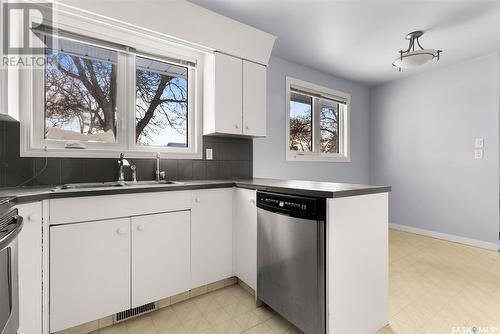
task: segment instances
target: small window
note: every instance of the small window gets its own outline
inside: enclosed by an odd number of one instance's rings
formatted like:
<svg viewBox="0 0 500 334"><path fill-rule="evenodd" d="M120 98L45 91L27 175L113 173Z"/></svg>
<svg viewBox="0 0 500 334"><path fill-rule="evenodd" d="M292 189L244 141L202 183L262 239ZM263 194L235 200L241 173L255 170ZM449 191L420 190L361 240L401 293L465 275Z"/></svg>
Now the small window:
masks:
<svg viewBox="0 0 500 334"><path fill-rule="evenodd" d="M188 68L142 57L136 57L136 101L135 124L135 140L138 145L172 147L188 147Z"/></svg>
<svg viewBox="0 0 500 334"><path fill-rule="evenodd" d="M287 94L287 161L335 161L346 162L350 161L349 154L349 115L350 95L330 89L292 78L287 78L286 84Z"/></svg>
<svg viewBox="0 0 500 334"><path fill-rule="evenodd" d="M77 141L111 143L116 143L116 88L117 52L94 46L56 37L45 37L47 62L45 69L45 90L44 139L52 141Z"/></svg>

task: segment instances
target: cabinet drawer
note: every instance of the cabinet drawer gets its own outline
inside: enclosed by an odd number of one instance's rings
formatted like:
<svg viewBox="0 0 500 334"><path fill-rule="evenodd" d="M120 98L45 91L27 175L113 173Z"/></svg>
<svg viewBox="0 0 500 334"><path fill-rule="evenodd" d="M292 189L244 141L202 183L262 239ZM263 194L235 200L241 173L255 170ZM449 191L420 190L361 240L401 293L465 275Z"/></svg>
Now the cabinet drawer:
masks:
<svg viewBox="0 0 500 334"><path fill-rule="evenodd" d="M126 194L97 196L77 197L50 200L50 225L87 221L98 220L120 217L124 217L178 210L185 210L190 208L190 191L167 191L165 192L157 192L138 194Z"/></svg>

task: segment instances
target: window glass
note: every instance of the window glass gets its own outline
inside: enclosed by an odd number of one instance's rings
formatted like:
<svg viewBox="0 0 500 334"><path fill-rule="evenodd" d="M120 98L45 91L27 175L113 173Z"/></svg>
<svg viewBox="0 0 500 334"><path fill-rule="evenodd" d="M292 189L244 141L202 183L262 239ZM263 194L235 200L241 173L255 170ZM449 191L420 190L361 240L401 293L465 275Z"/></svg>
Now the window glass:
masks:
<svg viewBox="0 0 500 334"><path fill-rule="evenodd" d="M143 57L136 57L136 96L135 119L135 142L140 145L174 147L188 147L188 68Z"/></svg>
<svg viewBox="0 0 500 334"><path fill-rule="evenodd" d="M312 98L308 96L291 92L290 95L290 131L289 135L290 141L289 146L290 150L303 152L312 151Z"/></svg>
<svg viewBox="0 0 500 334"><path fill-rule="evenodd" d="M287 99L289 100L289 120L287 136L289 140L286 155L287 161L333 161L350 162L349 127L349 111L350 95L345 93L296 79L287 77L286 82Z"/></svg>
<svg viewBox="0 0 500 334"><path fill-rule="evenodd" d="M320 100L320 153L339 153L339 111L340 105L337 103L329 103L326 101Z"/></svg>
<svg viewBox="0 0 500 334"><path fill-rule="evenodd" d="M116 90L117 52L103 48L56 37L45 37L47 61L45 67L45 107L44 138L51 140L70 140L112 143L116 143Z"/></svg>

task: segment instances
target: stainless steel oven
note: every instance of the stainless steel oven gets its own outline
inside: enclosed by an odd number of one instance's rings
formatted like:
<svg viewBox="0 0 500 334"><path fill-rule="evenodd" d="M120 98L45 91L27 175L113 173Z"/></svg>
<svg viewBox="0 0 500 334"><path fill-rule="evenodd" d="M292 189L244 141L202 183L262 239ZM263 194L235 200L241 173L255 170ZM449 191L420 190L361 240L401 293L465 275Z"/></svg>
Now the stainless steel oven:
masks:
<svg viewBox="0 0 500 334"><path fill-rule="evenodd" d="M17 209L12 209L12 204L7 201L2 202L0 199L0 334L16 334L19 326L18 301L18 284L17 237L22 228L22 217L19 216Z"/></svg>

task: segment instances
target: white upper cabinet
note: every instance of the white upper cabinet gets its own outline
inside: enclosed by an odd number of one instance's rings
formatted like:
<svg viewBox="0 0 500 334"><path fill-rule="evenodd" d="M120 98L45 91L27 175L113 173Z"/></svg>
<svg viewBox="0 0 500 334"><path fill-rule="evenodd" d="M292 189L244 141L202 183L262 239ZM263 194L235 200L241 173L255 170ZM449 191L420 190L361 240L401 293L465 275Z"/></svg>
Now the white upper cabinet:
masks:
<svg viewBox="0 0 500 334"><path fill-rule="evenodd" d="M50 227L50 333L55 332L110 315L130 308L130 218L125 218L55 226Z"/></svg>
<svg viewBox="0 0 500 334"><path fill-rule="evenodd" d="M189 290L190 272L190 211L185 211L174 212L133 217L131 218L132 256L131 266L132 270L132 308L152 302Z"/></svg>
<svg viewBox="0 0 500 334"><path fill-rule="evenodd" d="M191 228L191 288L194 288L233 276L232 255L232 189L210 189L206 190L193 191L192 195Z"/></svg>
<svg viewBox="0 0 500 334"><path fill-rule="evenodd" d="M220 133L235 134L241 134L242 130L242 69L242 60L234 57L218 53L215 58L215 102L216 124L216 132Z"/></svg>
<svg viewBox="0 0 500 334"><path fill-rule="evenodd" d="M249 61L243 60L243 134L249 136L261 137L266 136L266 67Z"/></svg>
<svg viewBox="0 0 500 334"><path fill-rule="evenodd" d="M265 136L266 126L266 67L262 65L224 54L217 53L206 57L204 76L204 134L221 134L255 136Z"/></svg>

